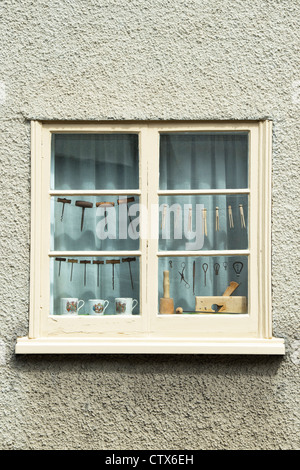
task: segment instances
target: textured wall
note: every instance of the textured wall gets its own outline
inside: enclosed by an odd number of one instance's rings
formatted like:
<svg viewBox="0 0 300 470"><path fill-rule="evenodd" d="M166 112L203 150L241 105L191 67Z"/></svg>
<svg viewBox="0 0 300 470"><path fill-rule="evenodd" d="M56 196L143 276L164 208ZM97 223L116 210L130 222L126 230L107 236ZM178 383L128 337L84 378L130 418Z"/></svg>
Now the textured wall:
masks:
<svg viewBox="0 0 300 470"><path fill-rule="evenodd" d="M299 290L299 144L300 140L299 7L298 0L78 0L2 0L0 6L2 34L0 88L1 157L0 226L1 245L0 322L0 448L5 449L282 449L299 448L299 383L300 341L298 329ZM30 205L30 119L256 119L265 117L274 119L273 184L273 279L274 334L286 338L287 352L285 357L195 356L45 356L15 357L14 352L16 337L26 335L28 328Z"/></svg>

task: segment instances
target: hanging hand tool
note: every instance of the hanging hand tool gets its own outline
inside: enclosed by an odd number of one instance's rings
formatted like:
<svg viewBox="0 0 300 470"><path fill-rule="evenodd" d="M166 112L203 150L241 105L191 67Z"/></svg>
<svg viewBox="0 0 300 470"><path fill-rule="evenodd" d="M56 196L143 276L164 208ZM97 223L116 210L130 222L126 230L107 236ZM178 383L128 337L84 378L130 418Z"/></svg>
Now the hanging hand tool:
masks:
<svg viewBox="0 0 300 470"><path fill-rule="evenodd" d="M73 273L73 269L74 263L78 263L78 260L74 259L68 259L68 262L73 264L71 266L70 281L72 281Z"/></svg>
<svg viewBox="0 0 300 470"><path fill-rule="evenodd" d="M193 261L193 295L195 295L195 261Z"/></svg>
<svg viewBox="0 0 300 470"><path fill-rule="evenodd" d="M102 264L103 266L104 262L105 261L97 260L93 260L93 264L97 265L97 285L99 288L99 265Z"/></svg>
<svg viewBox="0 0 300 470"><path fill-rule="evenodd" d="M57 261L59 261L59 271L58 276L60 276L61 268L61 262L67 261L66 260L66 258L64 258L58 257L54 259Z"/></svg>
<svg viewBox="0 0 300 470"><path fill-rule="evenodd" d="M208 265L207 263L203 263L202 266L203 272L204 270L205 282L205 287L206 285L206 274L208 269Z"/></svg>
<svg viewBox="0 0 300 470"><path fill-rule="evenodd" d="M130 279L131 279L132 291L134 288L132 275L130 263L133 261L136 261L136 258L134 257L130 257L122 259L122 262L128 262L129 267Z"/></svg>
<svg viewBox="0 0 300 470"><path fill-rule="evenodd" d="M219 263L215 263L214 266L214 270L216 275L220 274L219 273L220 265Z"/></svg>
<svg viewBox="0 0 300 470"><path fill-rule="evenodd" d="M237 276L238 277L239 277L241 272L243 268L243 263L238 261L233 263L233 268Z"/></svg>
<svg viewBox="0 0 300 470"><path fill-rule="evenodd" d="M91 261L89 260L82 260L81 259L80 264L84 264L84 286L86 286L86 265L91 263Z"/></svg>
<svg viewBox="0 0 300 470"><path fill-rule="evenodd" d="M243 205L241 204L239 204L240 215L241 221L241 228L246 228L245 220L244 215Z"/></svg>
<svg viewBox="0 0 300 470"><path fill-rule="evenodd" d="M182 282L182 280L185 284L185 286L187 289L190 288L190 285L186 280L184 276L184 272L185 268L186 267L184 261L181 266L182 267L182 271L180 272L178 271L179 275L180 273L180 279L181 277L180 282Z"/></svg>
<svg viewBox="0 0 300 470"><path fill-rule="evenodd" d="M231 205L228 205L228 210L229 224L230 228L234 228L234 223L233 218L232 209Z"/></svg>
<svg viewBox="0 0 300 470"><path fill-rule="evenodd" d="M110 202L106 201L108 202L100 202L96 203L96 207L104 207L105 211L104 210L105 222L105 227L107 224L107 212L106 208L109 207L114 207L115 205L115 203L114 202Z"/></svg>
<svg viewBox="0 0 300 470"><path fill-rule="evenodd" d="M131 226L132 224L132 219L130 215L129 214L129 209L128 204L135 201L135 198L133 197L128 197L130 198L124 197L126 198L121 198L117 200L118 205L125 204L127 204L127 208L128 212L127 212L130 223ZM132 225L132 229L133 231L133 227Z"/></svg>
<svg viewBox="0 0 300 470"><path fill-rule="evenodd" d="M61 217L61 221L63 221L63 217L64 213L65 204L71 204L71 199L62 198L58 198L57 201L58 202L62 203L63 204L62 209Z"/></svg>
<svg viewBox="0 0 300 470"><path fill-rule="evenodd" d="M216 214L215 227L216 231L219 231L219 208L220 207L216 206Z"/></svg>
<svg viewBox="0 0 300 470"><path fill-rule="evenodd" d="M81 232L83 228L84 216L84 212L86 208L91 208L93 207L93 203L85 201L77 201L76 200L75 205L82 208L81 226Z"/></svg>
<svg viewBox="0 0 300 470"><path fill-rule="evenodd" d="M120 264L120 260L108 260L107 259L106 264L112 264L112 286L114 290L114 265L116 264Z"/></svg>

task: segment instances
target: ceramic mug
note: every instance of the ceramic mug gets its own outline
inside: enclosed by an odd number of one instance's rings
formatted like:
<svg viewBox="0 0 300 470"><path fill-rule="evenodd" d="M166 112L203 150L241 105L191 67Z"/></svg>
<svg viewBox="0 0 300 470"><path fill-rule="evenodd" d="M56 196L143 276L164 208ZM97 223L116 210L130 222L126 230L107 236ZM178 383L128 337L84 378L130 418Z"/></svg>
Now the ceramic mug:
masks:
<svg viewBox="0 0 300 470"><path fill-rule="evenodd" d="M88 302L88 311L89 315L104 315L104 313L109 304L109 302L108 300L96 299L90 299Z"/></svg>
<svg viewBox="0 0 300 470"><path fill-rule="evenodd" d="M116 298L115 301L115 306L116 314L121 315L131 315L134 308L137 306L138 302L136 299L130 298Z"/></svg>
<svg viewBox="0 0 300 470"><path fill-rule="evenodd" d="M78 298L61 298L61 314L64 315L77 315L79 311L83 306L86 303L82 300L78 300ZM83 304L79 306L80 302Z"/></svg>

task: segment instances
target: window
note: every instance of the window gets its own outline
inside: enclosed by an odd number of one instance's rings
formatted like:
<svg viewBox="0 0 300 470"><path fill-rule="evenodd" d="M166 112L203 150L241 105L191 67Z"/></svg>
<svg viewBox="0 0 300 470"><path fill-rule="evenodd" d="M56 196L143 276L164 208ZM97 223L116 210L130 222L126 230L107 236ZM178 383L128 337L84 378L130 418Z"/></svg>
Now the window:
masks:
<svg viewBox="0 0 300 470"><path fill-rule="evenodd" d="M271 171L271 122L108 122L100 123L41 122L33 121L32 126L32 199L30 312L28 337L17 339L16 353L177 353L284 354L284 340L272 337L270 251Z"/></svg>

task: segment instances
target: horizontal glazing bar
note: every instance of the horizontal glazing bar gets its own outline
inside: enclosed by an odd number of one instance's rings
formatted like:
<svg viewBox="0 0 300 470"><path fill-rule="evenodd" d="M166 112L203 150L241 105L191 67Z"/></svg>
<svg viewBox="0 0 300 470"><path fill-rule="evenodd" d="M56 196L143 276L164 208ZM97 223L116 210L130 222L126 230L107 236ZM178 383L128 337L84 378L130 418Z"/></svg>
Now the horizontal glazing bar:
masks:
<svg viewBox="0 0 300 470"><path fill-rule="evenodd" d="M193 190L185 189L179 190L181 189L171 190L159 190L158 189L157 194L161 196L174 195L210 195L243 194L250 194L250 189L246 188L247 189L199 189Z"/></svg>
<svg viewBox="0 0 300 470"><path fill-rule="evenodd" d="M91 256L95 257L110 256L120 257L125 256L141 256L141 251L52 251L48 253L49 258L50 257L65 256L67 257L72 256L81 257L86 257Z"/></svg>
<svg viewBox="0 0 300 470"><path fill-rule="evenodd" d="M111 195L140 195L141 191L137 189L135 190L50 190L49 193L50 196L62 196L83 195L90 196Z"/></svg>

